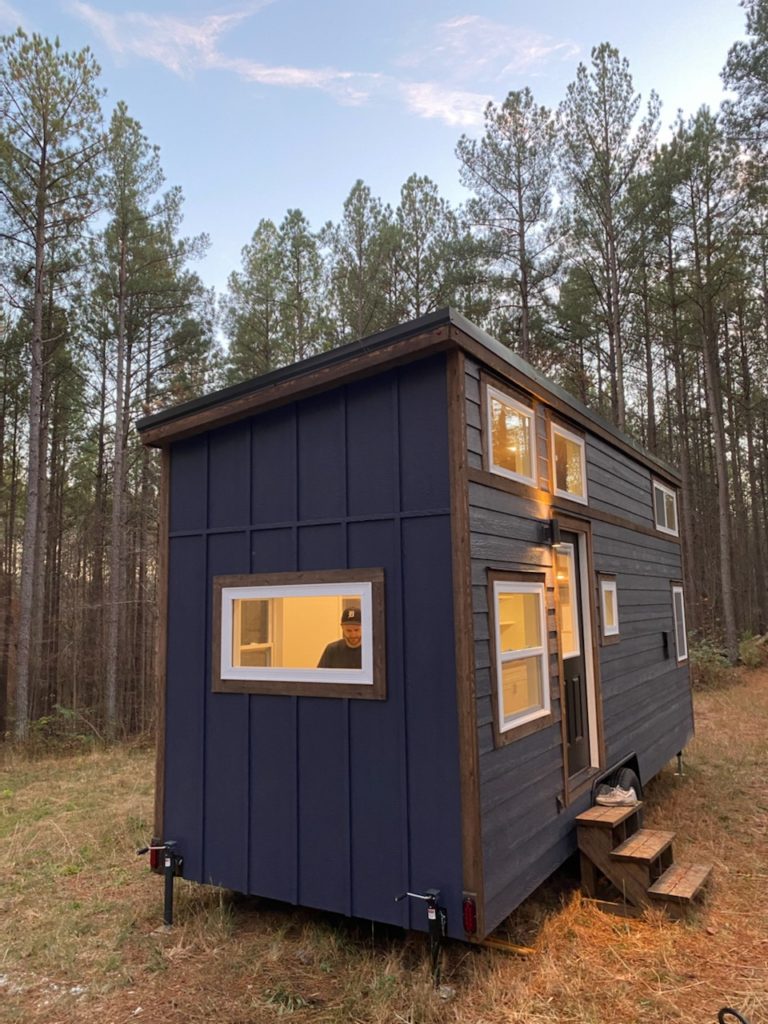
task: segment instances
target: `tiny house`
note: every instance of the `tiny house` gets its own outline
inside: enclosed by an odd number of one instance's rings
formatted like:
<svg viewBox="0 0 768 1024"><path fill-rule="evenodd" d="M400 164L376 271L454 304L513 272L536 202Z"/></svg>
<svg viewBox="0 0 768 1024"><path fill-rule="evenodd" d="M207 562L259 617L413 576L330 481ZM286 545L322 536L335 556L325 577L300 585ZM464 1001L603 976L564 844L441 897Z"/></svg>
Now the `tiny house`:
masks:
<svg viewBox="0 0 768 1024"><path fill-rule="evenodd" d="M676 473L457 313L447 309L139 421L142 442L163 449L160 725L155 828L157 839L176 842L186 879L409 928L426 929L425 907L400 895L439 890L450 937L480 940L576 850L574 817L592 804L594 782L612 768L630 764L645 782L688 743L694 729L687 657Z"/></svg>

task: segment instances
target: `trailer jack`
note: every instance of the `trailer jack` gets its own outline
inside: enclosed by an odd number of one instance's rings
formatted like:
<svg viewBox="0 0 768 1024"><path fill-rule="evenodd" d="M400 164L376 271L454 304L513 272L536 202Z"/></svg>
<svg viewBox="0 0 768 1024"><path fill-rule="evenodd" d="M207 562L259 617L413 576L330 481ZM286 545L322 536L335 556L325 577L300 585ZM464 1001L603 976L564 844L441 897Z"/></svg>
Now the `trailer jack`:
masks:
<svg viewBox="0 0 768 1024"><path fill-rule="evenodd" d="M438 987L440 983L440 955L443 941L447 933L447 913L444 907L439 905L440 890L435 889L429 889L422 893L405 892L395 898L396 903L408 898L414 899L426 902L430 948L431 972L434 986Z"/></svg>
<svg viewBox="0 0 768 1024"><path fill-rule="evenodd" d="M164 909L163 922L165 926L170 927L173 923L173 906L174 878L182 873L183 865L183 857L176 852L176 843L170 840L163 843L157 843L154 839L151 844L138 850L136 854L140 856L149 853L151 869L160 872L160 861L162 857L162 871L164 879Z"/></svg>

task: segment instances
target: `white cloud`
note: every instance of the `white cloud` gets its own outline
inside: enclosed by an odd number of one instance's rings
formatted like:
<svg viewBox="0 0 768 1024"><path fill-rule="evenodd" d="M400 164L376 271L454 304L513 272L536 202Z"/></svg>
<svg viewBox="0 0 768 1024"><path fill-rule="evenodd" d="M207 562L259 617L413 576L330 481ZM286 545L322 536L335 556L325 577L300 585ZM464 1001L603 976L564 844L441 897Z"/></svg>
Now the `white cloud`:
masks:
<svg viewBox="0 0 768 1024"><path fill-rule="evenodd" d="M463 15L439 24L434 33L434 42L405 57L402 62L405 66L442 68L458 81L497 81L516 75L535 72L551 61L569 60L579 54L579 46L570 40L558 40L547 35L475 15Z"/></svg>
<svg viewBox="0 0 768 1024"><path fill-rule="evenodd" d="M217 67L221 56L216 45L219 37L252 14L255 8L228 15L213 15L194 21L169 16L132 12L113 14L98 9L83 0L75 0L70 6L71 11L92 26L111 51L119 56L132 55L156 61L177 74L187 75L199 68Z"/></svg>
<svg viewBox="0 0 768 1024"><path fill-rule="evenodd" d="M317 89L332 95L339 103L361 106L375 96L395 96L402 100L410 112L422 118L441 120L448 125L471 126L482 123L483 109L491 96L470 91L452 90L430 81L404 82L392 76L373 72L354 72L333 68L312 68L265 64L245 57L231 56L220 47L222 38L273 0L255 0L235 13L189 18L135 11L117 14L98 9L86 0L72 0L70 10L87 23L118 58L137 58L155 61L177 75L189 77L200 71L222 71L231 73L246 81L272 87ZM459 45L456 29L451 28L446 38Z"/></svg>
<svg viewBox="0 0 768 1024"><path fill-rule="evenodd" d="M452 90L431 82L401 84L400 90L409 109L421 117L441 120L449 125L469 127L481 124L483 120L483 112L491 96L472 92Z"/></svg>
<svg viewBox="0 0 768 1024"><path fill-rule="evenodd" d="M220 38L269 2L254 3L244 10L226 15L212 15L195 20L137 12L113 14L98 9L83 0L74 0L70 9L90 25L115 55L132 56L153 60L179 75L187 77L200 70L230 71L245 80L265 85L298 88L315 88L334 94L342 103L359 104L368 98L370 88L377 83L379 76L353 73L327 68L320 69L269 65L245 58L228 56L218 46Z"/></svg>
<svg viewBox="0 0 768 1024"><path fill-rule="evenodd" d="M13 31L20 26L25 25L25 19L21 12L16 9L6 0L0 0L0 30L7 31Z"/></svg>

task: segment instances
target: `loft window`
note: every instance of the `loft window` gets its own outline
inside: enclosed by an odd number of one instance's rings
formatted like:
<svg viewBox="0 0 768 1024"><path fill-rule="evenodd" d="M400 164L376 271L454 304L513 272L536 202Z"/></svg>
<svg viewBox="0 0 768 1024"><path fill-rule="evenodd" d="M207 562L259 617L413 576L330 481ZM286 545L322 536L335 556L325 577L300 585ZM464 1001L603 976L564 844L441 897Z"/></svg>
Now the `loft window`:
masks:
<svg viewBox="0 0 768 1024"><path fill-rule="evenodd" d="M534 410L508 395L488 386L487 391L487 407L490 471L535 486L536 449L535 445Z"/></svg>
<svg viewBox="0 0 768 1024"><path fill-rule="evenodd" d="M222 577L214 578L214 632L213 689L217 692L241 692L382 698L385 694L383 659L383 570L344 570L315 573L292 573Z"/></svg>
<svg viewBox="0 0 768 1024"><path fill-rule="evenodd" d="M600 573L598 577L599 584L601 631L603 643L614 643L619 641L619 618L616 576Z"/></svg>
<svg viewBox="0 0 768 1024"><path fill-rule="evenodd" d="M674 490L654 479L653 488L654 516L656 528L662 532L677 536L679 532L678 527L677 498Z"/></svg>
<svg viewBox="0 0 768 1024"><path fill-rule="evenodd" d="M553 422L552 427L552 439L554 490L555 494L583 504L587 504L586 462L584 438Z"/></svg>
<svg viewBox="0 0 768 1024"><path fill-rule="evenodd" d="M496 665L499 730L504 732L548 715L550 711L549 678L547 660L546 597L544 583L498 580L493 583L493 609L495 620Z"/></svg>
<svg viewBox="0 0 768 1024"><path fill-rule="evenodd" d="M686 623L683 586L675 584L672 587L672 597L675 633L676 649L676 657L678 664L686 661L688 657Z"/></svg>

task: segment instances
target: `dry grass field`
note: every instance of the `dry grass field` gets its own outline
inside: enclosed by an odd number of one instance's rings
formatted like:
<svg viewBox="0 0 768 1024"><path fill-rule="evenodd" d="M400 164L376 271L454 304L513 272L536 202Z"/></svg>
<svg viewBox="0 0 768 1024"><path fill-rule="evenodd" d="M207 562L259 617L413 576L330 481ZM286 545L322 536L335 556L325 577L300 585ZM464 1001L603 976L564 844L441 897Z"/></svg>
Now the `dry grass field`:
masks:
<svg viewBox="0 0 768 1024"><path fill-rule="evenodd" d="M154 1024L248 1024L278 1020L330 1024L432 1024L436 1022L567 1024L711 1023L722 1005L736 1006L755 1024L768 1022L768 670L734 673L726 687L697 694L697 738L688 753L685 779L675 778L672 764L646 791L646 823L678 831L677 858L715 863L714 883L705 907L688 921L673 923L656 912L632 921L607 915L581 899L574 880L565 872L543 887L505 923L504 932L514 942L535 946L536 954L523 958L453 943L445 950L443 994L431 988L424 937L394 932L177 882L177 924L169 932L161 928L162 884L133 853L150 832L152 755L146 750L126 747L66 757L29 758L7 750L0 775L0 1021L28 1024L118 1024L142 1020Z"/></svg>

